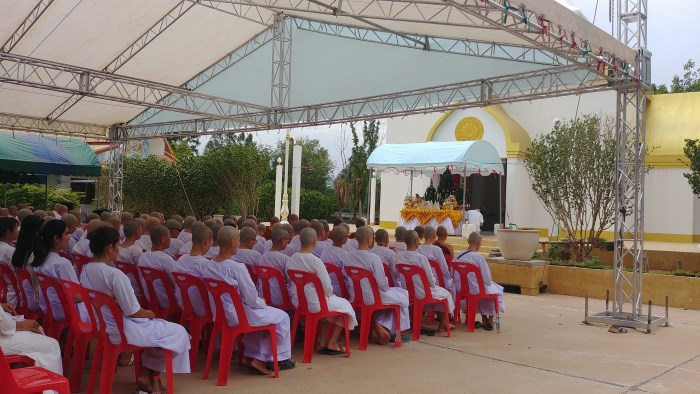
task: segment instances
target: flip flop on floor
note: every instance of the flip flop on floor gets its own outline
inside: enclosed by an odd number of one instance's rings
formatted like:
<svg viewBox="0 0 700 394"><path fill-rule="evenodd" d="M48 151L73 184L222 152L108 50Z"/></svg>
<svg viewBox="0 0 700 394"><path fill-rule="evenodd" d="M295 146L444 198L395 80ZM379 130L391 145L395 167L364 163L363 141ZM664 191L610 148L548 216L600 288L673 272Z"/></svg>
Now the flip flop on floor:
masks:
<svg viewBox="0 0 700 394"><path fill-rule="evenodd" d="M436 330L431 328L421 328L420 331L420 333L428 336L435 336L436 332Z"/></svg>
<svg viewBox="0 0 700 394"><path fill-rule="evenodd" d="M327 348L323 348L319 349L318 353L324 355L339 355L346 354L346 350L342 345L338 345L340 348L340 350L336 350Z"/></svg>
<svg viewBox="0 0 700 394"><path fill-rule="evenodd" d="M479 321L475 321L474 326L475 329L479 329L484 327L484 324L483 323Z"/></svg>
<svg viewBox="0 0 700 394"><path fill-rule="evenodd" d="M409 342L411 341L411 337L406 335L402 335L401 338L401 342L404 343ZM396 334L391 334L390 338L390 342L395 342L396 338Z"/></svg>

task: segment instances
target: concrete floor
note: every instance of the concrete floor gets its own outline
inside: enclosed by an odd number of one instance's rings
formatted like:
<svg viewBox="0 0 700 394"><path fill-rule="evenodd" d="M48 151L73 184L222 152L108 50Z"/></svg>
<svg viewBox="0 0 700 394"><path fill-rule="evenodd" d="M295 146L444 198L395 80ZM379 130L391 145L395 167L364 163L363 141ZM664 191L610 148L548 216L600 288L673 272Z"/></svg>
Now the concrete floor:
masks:
<svg viewBox="0 0 700 394"><path fill-rule="evenodd" d="M634 391L661 393L670 392L700 392L700 312L676 309L670 309L671 328L659 327L650 335L632 330L626 334L612 334L602 325L582 325L584 300L580 298L546 294L535 297L505 294L507 312L501 316L502 328L499 334L482 330L467 333L463 325L459 325L450 338L421 336L421 340L408 343L399 349L388 346L370 345L367 351L357 351L357 336L352 337L352 357L314 355L313 363L301 364L302 346L298 343L294 350L294 358L298 361L296 369L282 372L279 379L255 375L239 367L233 361L227 388L216 386L216 362L208 381L201 380L204 356L200 354L199 371L188 375L176 375L175 392L200 394L230 391L245 393L271 393L275 391L297 393L413 393L434 392L467 393L519 392L528 393L619 393ZM118 368L113 393L129 393L133 391L133 368ZM590 300L590 311L595 312L604 310L604 301ZM88 383L86 374L82 388Z"/></svg>

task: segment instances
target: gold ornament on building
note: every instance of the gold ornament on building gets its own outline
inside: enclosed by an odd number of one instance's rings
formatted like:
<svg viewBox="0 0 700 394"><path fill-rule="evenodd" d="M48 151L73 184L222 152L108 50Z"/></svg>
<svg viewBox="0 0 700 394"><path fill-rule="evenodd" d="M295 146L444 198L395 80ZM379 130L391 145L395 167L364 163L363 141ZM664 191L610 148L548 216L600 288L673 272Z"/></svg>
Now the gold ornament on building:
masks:
<svg viewBox="0 0 700 394"><path fill-rule="evenodd" d="M483 124L480 120L472 116L467 117L459 121L455 128L455 139L458 141L463 141L482 140L484 133L484 128Z"/></svg>

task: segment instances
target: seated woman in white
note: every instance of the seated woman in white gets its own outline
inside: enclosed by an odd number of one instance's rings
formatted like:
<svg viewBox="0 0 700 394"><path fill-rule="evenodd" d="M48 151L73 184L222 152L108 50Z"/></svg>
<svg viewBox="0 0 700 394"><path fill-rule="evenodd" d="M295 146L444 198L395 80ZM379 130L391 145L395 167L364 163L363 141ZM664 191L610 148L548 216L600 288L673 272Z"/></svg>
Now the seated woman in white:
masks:
<svg viewBox="0 0 700 394"><path fill-rule="evenodd" d="M15 251L15 247L11 244L16 241L19 233L18 223L14 218L7 216L9 217L0 217L0 264L4 264L12 268L12 257ZM7 291L6 297L9 304L14 307L18 307L18 302L14 287L11 285L10 278L5 278L5 282Z"/></svg>
<svg viewBox="0 0 700 394"><path fill-rule="evenodd" d="M164 348L172 351L174 373L190 373L189 355L190 343L188 332L181 325L158 319L152 311L141 309L128 277L121 271L106 264L118 258L119 250L119 232L112 228L104 227L97 230L90 238L90 247L95 259L85 266L80 277L80 283L86 288L102 292L115 298L123 313L124 331L128 343L146 348L142 355L143 370L138 380L139 390L153 392L153 377L165 371ZM120 339L113 318L109 315L105 317L107 328L111 341L116 342ZM162 390L162 380L158 379Z"/></svg>
<svg viewBox="0 0 700 394"><path fill-rule="evenodd" d="M296 270L310 272L319 277L323 289L319 289L326 298L327 306L330 311L340 312L347 315L349 319L348 329L352 330L358 325L355 313L349 301L334 295L330 277L322 260L312 254L317 242L317 234L313 228L305 228L300 233L301 248L298 253L294 254L287 263L287 270ZM318 331L321 336L319 353L332 355L339 354L344 354L346 349L338 343L338 338L344 327L343 319L338 316L322 320ZM309 311L313 313L320 311L320 305L317 295L316 289L310 286L303 289L307 299ZM290 296L294 305L298 306L297 287L292 282ZM334 324L332 333L328 337L328 323Z"/></svg>
<svg viewBox="0 0 700 394"><path fill-rule="evenodd" d="M266 305L265 300L259 297L256 289L244 264L234 261L233 257L237 251L240 240L240 235L238 230L230 226L224 226L216 233L220 250L218 255L211 260L204 268L204 277L223 281L234 286L238 289L249 324L253 326L263 326L274 323L276 338L279 370L294 369L295 363L291 358L290 320L288 315L282 310ZM245 334L242 340L245 346L244 355L244 363L262 374L269 375L274 367L271 343L268 332L264 331L259 331ZM222 296L227 322L230 326L237 326L238 318L230 297Z"/></svg>
<svg viewBox="0 0 700 394"><path fill-rule="evenodd" d="M43 274L53 278L79 283L73 264L67 259L59 255L59 251L66 248L68 245L70 237L66 223L61 220L52 219L45 224L39 233L34 245L34 259L32 263L35 272ZM67 312L64 312L58 295L53 288L48 290L48 296L49 300L55 320L59 321L63 321ZM86 322L90 321L88 312L80 296L76 295L72 301L76 303L82 321ZM46 314L46 301L43 296L43 292L39 292L40 296L40 306Z"/></svg>
<svg viewBox="0 0 700 394"><path fill-rule="evenodd" d="M0 346L5 355L21 355L26 356L34 360L36 365L47 369L58 374L62 374L62 363L60 346L56 340L43 334L40 324L33 320L29 320L15 321L11 316L16 314L14 308L8 304L2 304L2 310L0 310Z"/></svg>

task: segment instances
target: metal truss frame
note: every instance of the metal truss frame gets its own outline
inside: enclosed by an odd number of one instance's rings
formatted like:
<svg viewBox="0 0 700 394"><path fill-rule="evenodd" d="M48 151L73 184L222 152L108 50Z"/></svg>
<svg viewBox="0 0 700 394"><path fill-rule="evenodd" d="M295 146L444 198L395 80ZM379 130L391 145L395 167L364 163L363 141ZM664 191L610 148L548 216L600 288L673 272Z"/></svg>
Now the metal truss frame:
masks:
<svg viewBox="0 0 700 394"><path fill-rule="evenodd" d="M121 213L123 206L123 189L124 167L124 160L125 156L126 142L123 137L124 130L119 126L114 126L109 128L109 141L110 145L108 166L109 168L108 202L107 200L108 210L114 212Z"/></svg>
<svg viewBox="0 0 700 394"><path fill-rule="evenodd" d="M178 87L64 64L6 53L0 51L0 82L97 98L142 106L159 108L199 116L229 118L234 118L243 122L247 122L245 114L249 112L267 110L265 107L236 100L227 99L189 91ZM167 96L169 100L161 100Z"/></svg>
<svg viewBox="0 0 700 394"><path fill-rule="evenodd" d="M271 123L279 127L283 123L285 109L290 107L291 95L291 65L292 37L291 20L280 13L275 16L275 24L273 25L272 72L271 99L271 104L272 112L270 116Z"/></svg>
<svg viewBox="0 0 700 394"><path fill-rule="evenodd" d="M98 139L107 140L107 127L99 125L84 123L64 121L58 121L50 123L44 118L40 118L21 115L0 113L0 125L12 131L19 131L75 137L79 137L89 139Z"/></svg>
<svg viewBox="0 0 700 394"><path fill-rule="evenodd" d="M40 0L5 43L0 48L0 52L11 52L14 48L53 2L55 0Z"/></svg>
<svg viewBox="0 0 700 394"><path fill-rule="evenodd" d="M106 66L101 71L108 73L114 73L135 56L144 48L154 40L164 31L175 23L182 16L194 6L194 4L183 0L158 21L154 24L144 33ZM47 116L47 119L51 122L59 118L82 99L85 95L73 94Z"/></svg>

